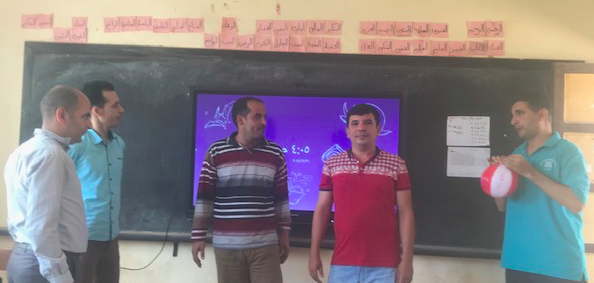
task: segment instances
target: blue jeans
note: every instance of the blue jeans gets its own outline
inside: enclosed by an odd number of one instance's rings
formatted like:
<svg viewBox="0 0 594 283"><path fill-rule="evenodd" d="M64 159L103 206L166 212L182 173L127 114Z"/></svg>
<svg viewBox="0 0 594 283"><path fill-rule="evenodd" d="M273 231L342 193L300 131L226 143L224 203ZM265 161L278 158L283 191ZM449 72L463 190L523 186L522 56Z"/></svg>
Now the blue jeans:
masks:
<svg viewBox="0 0 594 283"><path fill-rule="evenodd" d="M394 283L396 279L396 268L378 267L345 266L341 265L331 265L328 283Z"/></svg>

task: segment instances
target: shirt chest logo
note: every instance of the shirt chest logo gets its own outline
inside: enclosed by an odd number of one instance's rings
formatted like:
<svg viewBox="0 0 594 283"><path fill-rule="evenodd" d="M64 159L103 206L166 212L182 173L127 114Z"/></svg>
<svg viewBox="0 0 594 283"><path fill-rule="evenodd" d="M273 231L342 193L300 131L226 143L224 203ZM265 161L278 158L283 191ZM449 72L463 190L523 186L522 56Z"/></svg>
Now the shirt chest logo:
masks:
<svg viewBox="0 0 594 283"><path fill-rule="evenodd" d="M540 165L543 170L547 171L551 171L552 169L556 168L556 164L555 160L551 159L544 159L546 160L541 161Z"/></svg>

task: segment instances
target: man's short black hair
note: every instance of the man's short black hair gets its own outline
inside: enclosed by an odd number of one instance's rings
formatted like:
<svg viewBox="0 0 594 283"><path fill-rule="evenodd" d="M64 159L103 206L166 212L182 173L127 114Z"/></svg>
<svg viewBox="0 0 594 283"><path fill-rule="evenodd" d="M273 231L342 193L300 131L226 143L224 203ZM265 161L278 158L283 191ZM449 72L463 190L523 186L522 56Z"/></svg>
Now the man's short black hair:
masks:
<svg viewBox="0 0 594 283"><path fill-rule="evenodd" d="M241 115L243 117L247 117L248 113L249 115L250 110L248 106L248 102L253 101L261 103L265 103L260 99L255 97L246 96L239 99L234 102L231 113L232 115L233 122L237 128L238 125L237 120L237 115Z"/></svg>
<svg viewBox="0 0 594 283"><path fill-rule="evenodd" d="M379 121L380 117L378 110L373 106L368 104L360 104L353 106L347 113L347 128L349 125L350 121L350 117L353 115L358 115L373 114L373 115L375 119L376 125L379 125Z"/></svg>
<svg viewBox="0 0 594 283"><path fill-rule="evenodd" d="M544 109L548 110L549 114L552 115L552 105L551 98L543 93L533 90L526 90L518 93L512 100L512 105L519 101L526 102L529 108L535 112L540 111L538 110Z"/></svg>
<svg viewBox="0 0 594 283"><path fill-rule="evenodd" d="M103 108L106 102L106 100L103 94L103 91L115 91L114 86L110 82L104 81L92 81L84 84L82 91L88 98L92 106L97 106L95 107Z"/></svg>

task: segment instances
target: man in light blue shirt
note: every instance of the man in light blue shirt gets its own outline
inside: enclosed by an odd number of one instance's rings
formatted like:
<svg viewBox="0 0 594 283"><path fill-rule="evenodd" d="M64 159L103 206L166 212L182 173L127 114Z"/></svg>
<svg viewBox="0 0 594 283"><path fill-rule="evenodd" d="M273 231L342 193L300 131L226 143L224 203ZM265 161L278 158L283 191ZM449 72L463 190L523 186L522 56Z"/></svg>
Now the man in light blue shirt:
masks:
<svg viewBox="0 0 594 283"><path fill-rule="evenodd" d="M91 127L82 138L81 143L71 147L69 154L72 158L76 167L76 171L81 181L83 197L89 236L87 253L82 257L83 269L83 283L119 283L119 249L117 239L119 231L119 219L122 169L125 144L123 140L110 129L119 125L124 110L120 103L119 98L112 84L105 81L95 81L84 84L82 91L91 101Z"/></svg>
<svg viewBox="0 0 594 283"><path fill-rule="evenodd" d="M71 87L57 86L48 91L42 99L40 105L42 117L42 129L35 129L33 137L19 146L10 156L5 166L4 176L7 190L7 221L9 232L16 243L7 266L8 282L15 283L66 283L79 282L81 271L80 260L81 254L85 252L87 245L87 229L84 217L84 211L80 183L73 163L66 152L71 144L79 142L89 126L90 102L80 91Z"/></svg>
<svg viewBox="0 0 594 283"><path fill-rule="evenodd" d="M586 203L590 186L585 160L579 148L569 141L562 139L558 133L552 130L550 103L546 98L537 94L526 94L515 102L512 107L512 124L521 138L526 141L509 156L505 157L497 156L492 158L492 162L501 163L521 175L517 191L509 197L496 199L496 204L501 211L506 211L505 230L501 264L506 270L506 283L554 282L586 282L588 277L586 265L584 244L582 236L582 211Z"/></svg>

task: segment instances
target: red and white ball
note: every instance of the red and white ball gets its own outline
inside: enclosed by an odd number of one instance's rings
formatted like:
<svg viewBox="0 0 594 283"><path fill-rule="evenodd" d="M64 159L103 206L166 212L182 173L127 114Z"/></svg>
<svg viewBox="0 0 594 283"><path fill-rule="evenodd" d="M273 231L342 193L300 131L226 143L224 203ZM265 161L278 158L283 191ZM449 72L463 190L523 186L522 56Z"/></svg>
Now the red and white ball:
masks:
<svg viewBox="0 0 594 283"><path fill-rule="evenodd" d="M507 167L503 165L499 164L491 164L483 173L481 177L481 185L484 192L489 195L496 198L507 197L513 194L517 188L518 182L518 177L517 173L511 170Z"/></svg>

